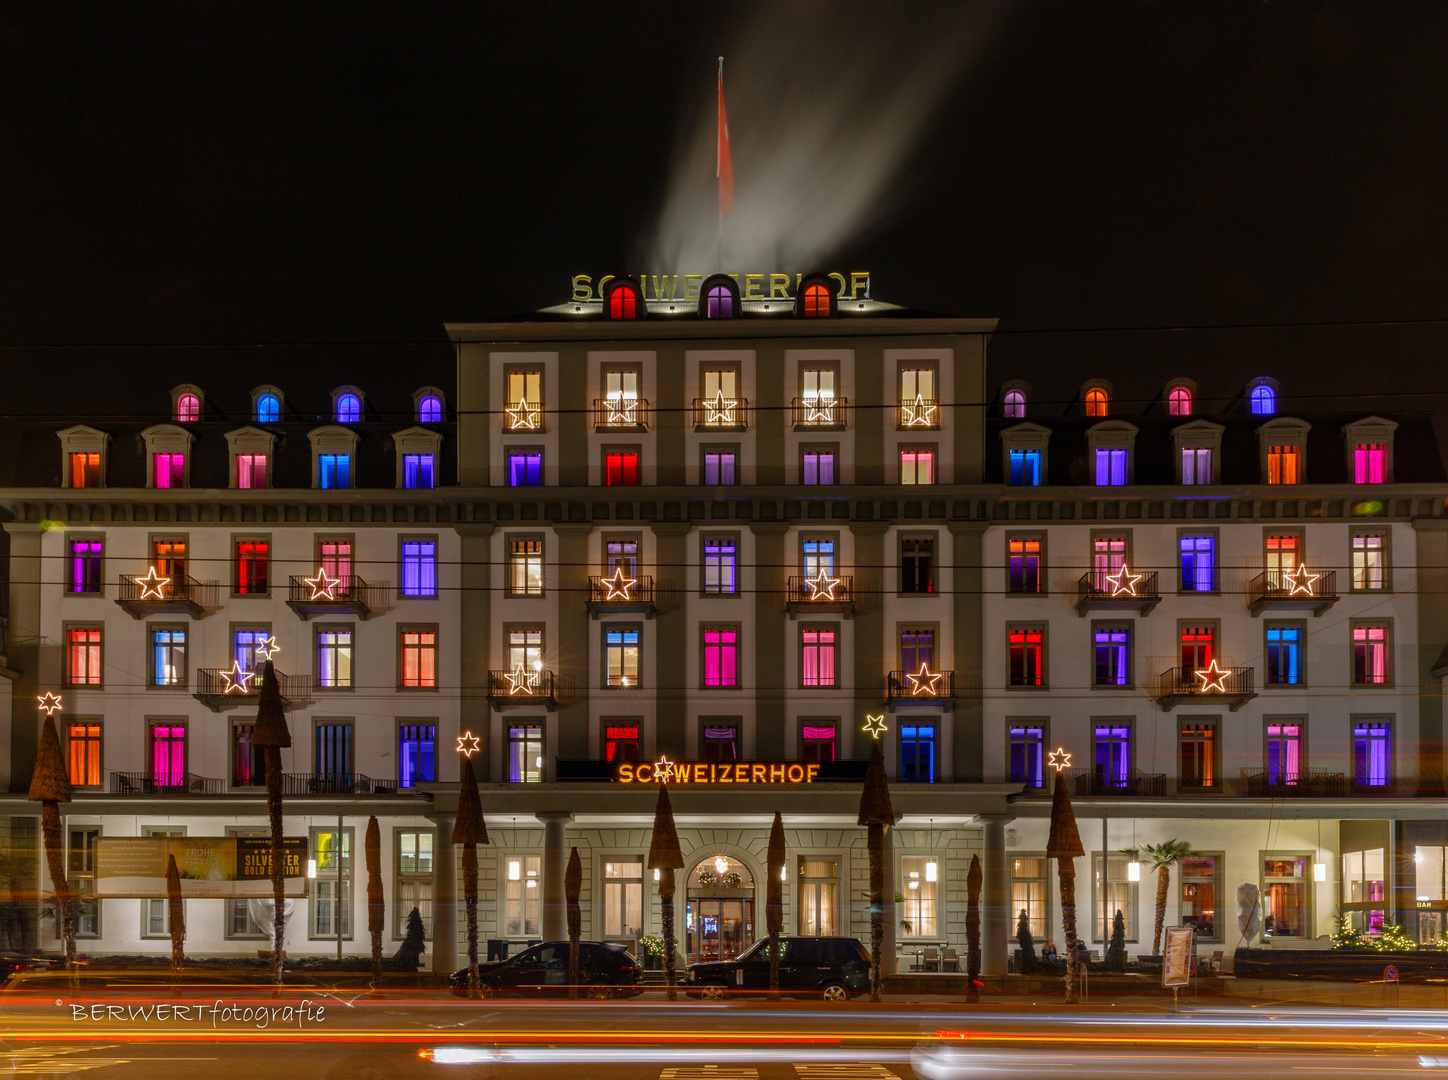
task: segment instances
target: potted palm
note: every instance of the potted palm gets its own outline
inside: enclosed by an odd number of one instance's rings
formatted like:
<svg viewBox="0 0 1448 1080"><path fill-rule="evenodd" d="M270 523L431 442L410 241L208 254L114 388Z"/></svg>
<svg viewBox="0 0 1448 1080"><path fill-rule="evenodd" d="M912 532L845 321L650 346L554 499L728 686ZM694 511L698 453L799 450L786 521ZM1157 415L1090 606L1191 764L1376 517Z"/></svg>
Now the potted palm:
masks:
<svg viewBox="0 0 1448 1080"><path fill-rule="evenodd" d="M1139 854L1157 874L1157 886L1152 957L1159 958L1170 886L1171 868L1193 853L1189 842L1172 839L1156 845L1142 843L1136 851L1125 852L1135 858Z"/></svg>

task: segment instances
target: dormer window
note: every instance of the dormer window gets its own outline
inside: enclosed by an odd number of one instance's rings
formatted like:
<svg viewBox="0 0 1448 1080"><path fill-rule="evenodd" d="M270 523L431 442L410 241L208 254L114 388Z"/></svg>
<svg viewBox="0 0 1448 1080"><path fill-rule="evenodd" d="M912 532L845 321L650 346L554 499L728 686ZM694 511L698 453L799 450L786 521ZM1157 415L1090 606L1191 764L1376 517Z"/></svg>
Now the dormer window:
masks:
<svg viewBox="0 0 1448 1080"><path fill-rule="evenodd" d="M1295 485L1303 482L1305 474L1305 446L1310 425L1303 421L1289 418L1278 418L1262 424L1257 430L1263 482L1274 485Z"/></svg>
<svg viewBox="0 0 1448 1080"><path fill-rule="evenodd" d="M438 479L442 436L439 432L419 427L413 427L393 434L397 458L397 472L395 484L398 488L422 490L435 488Z"/></svg>
<svg viewBox="0 0 1448 1080"><path fill-rule="evenodd" d="M172 416L176 422L187 423L199 421L202 415L203 395L198 387L188 384L183 384L171 389L172 405Z"/></svg>
<svg viewBox="0 0 1448 1080"><path fill-rule="evenodd" d="M158 425L147 429L141 433L146 447L147 465L147 487L157 489L181 488L189 486L189 461L193 435L184 429L170 425Z"/></svg>
<svg viewBox="0 0 1448 1080"><path fill-rule="evenodd" d="M1024 393L1018 390L1013 390L1006 393L1004 400L1004 414L1007 418L1024 419L1026 412L1026 399Z"/></svg>
<svg viewBox="0 0 1448 1080"><path fill-rule="evenodd" d="M1097 486L1125 486L1134 482L1134 464L1133 460L1134 442L1138 429L1133 425L1124 421L1107 421L1091 427L1087 432L1088 456L1094 482Z"/></svg>
<svg viewBox="0 0 1448 1080"><path fill-rule="evenodd" d="M269 432L255 428L247 427L226 434L231 462L230 487L241 490L264 489L270 486L274 436Z"/></svg>
<svg viewBox="0 0 1448 1080"><path fill-rule="evenodd" d="M361 392L350 388L342 388L335 392L334 398L335 404L335 418L337 423L342 424L360 423L362 405Z"/></svg>
<svg viewBox="0 0 1448 1080"><path fill-rule="evenodd" d="M715 285L709 291L706 298L706 312L708 318L731 318L733 313L733 296L729 289L722 285Z"/></svg>
<svg viewBox="0 0 1448 1080"><path fill-rule="evenodd" d="M280 390L272 386L259 386L252 391L254 420L259 423L276 423L280 418L282 403L282 395Z"/></svg>
<svg viewBox="0 0 1448 1080"><path fill-rule="evenodd" d="M795 313L797 317L812 318L827 318L833 316L836 310L836 289L829 276L822 274L809 274L803 276L799 284L795 305Z"/></svg>
<svg viewBox="0 0 1448 1080"><path fill-rule="evenodd" d="M1086 392L1085 398L1086 414L1090 417L1106 417L1108 413L1108 399L1106 391L1098 387L1093 387Z"/></svg>
<svg viewBox="0 0 1448 1080"><path fill-rule="evenodd" d="M1375 416L1344 426L1343 430L1348 458L1348 468L1354 484L1380 484L1393 482L1393 441L1397 423Z"/></svg>
<svg viewBox="0 0 1448 1080"><path fill-rule="evenodd" d="M1179 416L1189 416L1192 412L1192 396L1190 391L1183 387L1178 387L1171 390L1168 399L1169 414Z"/></svg>
<svg viewBox="0 0 1448 1080"><path fill-rule="evenodd" d="M809 317L824 317L829 315L829 294L827 288L821 284L814 284L807 287L804 294L804 316Z"/></svg>
<svg viewBox="0 0 1448 1080"><path fill-rule="evenodd" d="M1047 445L1050 433L1048 428L1030 423L1020 423L1001 432L1006 483L1011 486L1039 486L1047 482Z"/></svg>
<svg viewBox="0 0 1448 1080"><path fill-rule="evenodd" d="M104 487L106 446L109 436L99 430L81 425L69 428L57 433L62 443L62 486L72 488Z"/></svg>
<svg viewBox="0 0 1448 1080"><path fill-rule="evenodd" d="M443 397L441 392L431 387L425 387L415 393L414 398L418 423L442 423L444 416Z"/></svg>
<svg viewBox="0 0 1448 1080"><path fill-rule="evenodd" d="M1177 481L1185 485L1215 484L1220 480L1220 451L1223 426L1204 420L1198 420L1178 426L1172 431L1178 466Z"/></svg>
<svg viewBox="0 0 1448 1080"><path fill-rule="evenodd" d="M608 294L606 306L609 319L620 320L632 320L638 318L640 305L640 295L638 287L630 281L616 280Z"/></svg>
<svg viewBox="0 0 1448 1080"><path fill-rule="evenodd" d="M1271 416L1276 414L1276 390L1274 385L1266 379L1259 379L1249 389L1249 403L1251 414L1261 416Z"/></svg>
<svg viewBox="0 0 1448 1080"><path fill-rule="evenodd" d="M346 428L332 426L314 430L308 435L313 451L313 487L323 489L348 489L354 486L355 473L354 466L358 437L356 433Z"/></svg>

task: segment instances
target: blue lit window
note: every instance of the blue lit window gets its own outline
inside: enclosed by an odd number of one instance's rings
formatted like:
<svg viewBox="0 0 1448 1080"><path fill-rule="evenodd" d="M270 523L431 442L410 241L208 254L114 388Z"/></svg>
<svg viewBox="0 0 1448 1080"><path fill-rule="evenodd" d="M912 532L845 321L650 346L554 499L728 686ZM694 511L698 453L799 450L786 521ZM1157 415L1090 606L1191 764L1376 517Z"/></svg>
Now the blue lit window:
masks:
<svg viewBox="0 0 1448 1080"><path fill-rule="evenodd" d="M318 459L318 486L323 489L345 489L350 487L350 454L319 454Z"/></svg>
<svg viewBox="0 0 1448 1080"><path fill-rule="evenodd" d="M508 458L508 487L518 487L541 486L541 452L524 452L522 453L509 453Z"/></svg>
<svg viewBox="0 0 1448 1080"><path fill-rule="evenodd" d="M431 540L405 540L402 544L402 595L410 597L433 597L437 595L436 576L436 543Z"/></svg>
<svg viewBox="0 0 1448 1080"><path fill-rule="evenodd" d="M279 418L280 405L278 397L271 393L264 393L258 397L256 404L256 418L258 422L276 422Z"/></svg>
<svg viewBox="0 0 1448 1080"><path fill-rule="evenodd" d="M187 681L186 634L185 629L157 629L152 631L153 666L152 671L153 684L159 686L185 686Z"/></svg>
<svg viewBox="0 0 1448 1080"><path fill-rule="evenodd" d="M1354 783L1358 786L1388 786L1391 781L1391 725L1387 722L1359 722L1354 725Z"/></svg>
<svg viewBox="0 0 1448 1080"><path fill-rule="evenodd" d="M1267 667L1266 682L1270 685L1298 685L1302 682L1301 663L1302 629L1294 625L1269 625L1266 630L1267 646Z"/></svg>
<svg viewBox="0 0 1448 1080"><path fill-rule="evenodd" d="M1276 412L1275 397L1275 391L1268 385L1258 385L1252 389L1250 396L1251 412L1255 415L1272 415Z"/></svg>
<svg viewBox="0 0 1448 1080"><path fill-rule="evenodd" d="M399 727L399 787L406 788L435 781L435 759L436 725L404 724Z"/></svg>
<svg viewBox="0 0 1448 1080"><path fill-rule="evenodd" d="M1043 763L1044 730L1040 727L1014 727L1010 727L1010 781L1029 787L1040 788L1044 787Z"/></svg>
<svg viewBox="0 0 1448 1080"><path fill-rule="evenodd" d="M440 399L432 394L422 398L418 404L418 418L420 423L440 423L442 419L442 405Z"/></svg>
<svg viewBox="0 0 1448 1080"><path fill-rule="evenodd" d="M902 724L900 728L901 748L901 781L906 782L933 783L936 777L936 727L932 724Z"/></svg>
<svg viewBox="0 0 1448 1080"><path fill-rule="evenodd" d="M1036 450L1010 450L1009 455L1009 478L1008 483L1012 486L1039 486L1041 482L1040 472L1041 454Z"/></svg>
<svg viewBox="0 0 1448 1080"><path fill-rule="evenodd" d="M1210 592L1215 591L1215 536L1182 536L1179 541L1180 553L1180 591Z"/></svg>
<svg viewBox="0 0 1448 1080"><path fill-rule="evenodd" d="M1095 686L1129 686L1130 680L1129 630L1123 627L1096 629L1094 633L1095 649Z"/></svg>
<svg viewBox="0 0 1448 1080"><path fill-rule="evenodd" d="M434 488L434 454L406 454L403 461L403 481L405 489L430 489Z"/></svg>
<svg viewBox="0 0 1448 1080"><path fill-rule="evenodd" d="M1095 454L1095 482L1097 486L1124 486L1127 482L1127 451L1123 449L1096 449Z"/></svg>
<svg viewBox="0 0 1448 1080"><path fill-rule="evenodd" d="M352 393L345 393L338 397L336 407L336 419L338 423L359 423L361 405L360 398Z"/></svg>
<svg viewBox="0 0 1448 1080"><path fill-rule="evenodd" d="M1108 787L1125 787L1130 777L1131 743L1131 728L1124 725L1110 725L1095 727L1095 772Z"/></svg>

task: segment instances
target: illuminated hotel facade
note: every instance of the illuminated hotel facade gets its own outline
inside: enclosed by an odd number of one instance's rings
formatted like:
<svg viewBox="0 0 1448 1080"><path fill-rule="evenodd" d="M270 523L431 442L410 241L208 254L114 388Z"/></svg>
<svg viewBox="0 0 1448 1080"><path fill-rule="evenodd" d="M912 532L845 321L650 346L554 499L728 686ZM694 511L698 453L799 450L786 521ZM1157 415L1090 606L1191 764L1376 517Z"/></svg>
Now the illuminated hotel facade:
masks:
<svg viewBox="0 0 1448 1080"><path fill-rule="evenodd" d="M459 956L457 853L449 845L461 737L474 736L491 843L481 850L481 936L516 943L564 935L563 868L573 846L584 860L583 936L632 943L660 928L646 857L658 775L668 776L685 859L680 945L690 958L734 954L760 933L769 819L783 812L789 849L784 894L789 932L868 936L865 832L855 824L864 758L880 738L899 822L889 835L892 955L908 971L928 948L965 952L966 876L972 854L983 859L985 971L1004 972L1021 909L1038 939L1062 940L1054 872L1044 855L1052 757L1066 765L1087 856L1077 870L1083 940L1100 950L1103 921L1122 909L1131 953L1150 952L1155 882L1119 849L1177 839L1196 850L1173 874L1166 922L1195 925L1203 953L1237 946L1236 890L1257 887L1274 945L1304 944L1327 932L1340 907L1367 928L1393 918L1426 939L1444 931L1448 829L1441 790L1441 683L1448 632L1448 486L1433 429L1423 417L1308 416L1269 378L1208 405L1188 379L1127 393L1091 380L1071 403L1037 403L1028 384L988 382L986 352L994 321L927 316L869 299L862 275L741 279L611 280L523 320L450 326L458 368L447 407L366 440L385 447L363 485L323 486L359 426L340 414L305 436L309 462L263 493L237 489L238 463L258 435L226 434L229 489L157 490L155 450L145 482L76 491L73 479L0 493L12 515L11 666L17 670L11 790L23 792L33 745L32 694L64 685L67 726L103 717L105 781L67 806L68 820L124 836L179 820L194 832L265 824L255 791L155 792L155 730L184 727L207 776L236 778L237 710L217 721L206 703L161 709L143 657L94 691L70 679L68 633L102 621L107 648L173 616L126 609L125 590L175 529L233 580L192 627L226 626L225 641L195 643L219 667L253 619L289 631L276 664L311 682L292 712L294 776L362 776L345 790L295 790L287 831L314 839L382 819L387 888L423 902L440 970ZM235 586L241 540L263 530L277 554L273 582L315 579L335 541L356 542L354 575L377 582L366 616L275 587L266 620ZM76 541L104 532L100 598L68 597ZM351 625L362 694L325 692L336 648L317 635ZM404 596L409 542L434 542L435 597ZM408 632L433 631L434 687L408 686ZM352 724L347 765L325 757L335 725ZM120 923L142 923L146 901L103 900ZM162 947L102 932L94 952ZM91 434L61 430L57 458L70 456ZM20 832L35 810L12 795L7 814ZM312 934L288 948L326 953L337 941ZM303 905L312 928L326 899L313 888ZM344 925L344 949L367 949ZM218 931L214 951L242 947Z"/></svg>

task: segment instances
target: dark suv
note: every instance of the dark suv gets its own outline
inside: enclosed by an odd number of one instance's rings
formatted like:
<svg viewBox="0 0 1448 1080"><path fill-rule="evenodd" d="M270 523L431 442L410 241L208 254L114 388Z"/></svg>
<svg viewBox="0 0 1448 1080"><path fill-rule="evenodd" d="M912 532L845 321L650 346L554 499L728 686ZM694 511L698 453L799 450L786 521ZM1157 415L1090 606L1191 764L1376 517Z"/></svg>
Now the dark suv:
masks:
<svg viewBox="0 0 1448 1080"><path fill-rule="evenodd" d="M846 1001L851 995L868 991L870 958L864 946L856 938L836 937L780 937L779 989L780 995L821 997L826 1001ZM685 990L692 997L718 999L734 995L768 993L770 960L769 942L767 938L757 942L735 960L697 963L690 966Z"/></svg>
<svg viewBox="0 0 1448 1080"><path fill-rule="evenodd" d="M479 965L480 989L484 995L541 995L564 996L568 993L569 941L561 941L535 945L504 961ZM597 999L636 995L642 992L640 965L624 946L610 943L580 942L580 992L582 996ZM465 966L450 976L450 991L459 996L467 996L468 970Z"/></svg>

